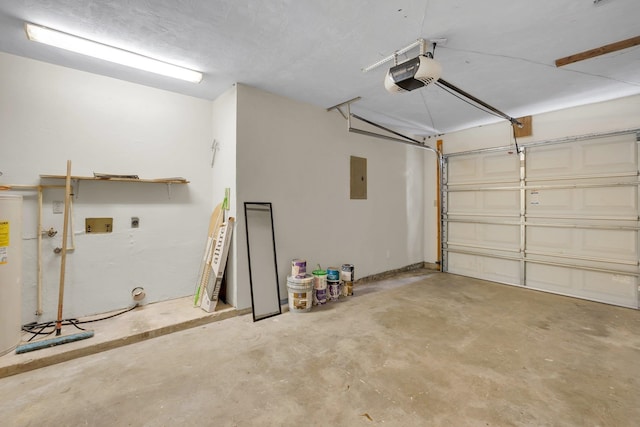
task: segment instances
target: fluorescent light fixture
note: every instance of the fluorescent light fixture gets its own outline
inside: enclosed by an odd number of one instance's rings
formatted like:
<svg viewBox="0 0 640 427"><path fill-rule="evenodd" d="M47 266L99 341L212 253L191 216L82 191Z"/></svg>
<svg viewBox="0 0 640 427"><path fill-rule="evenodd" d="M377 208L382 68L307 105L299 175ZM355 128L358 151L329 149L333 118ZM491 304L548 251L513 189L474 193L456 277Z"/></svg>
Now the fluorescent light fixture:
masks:
<svg viewBox="0 0 640 427"><path fill-rule="evenodd" d="M25 23L25 30L29 40L38 42L119 64L170 77L195 83L199 83L202 79L203 75L199 72L164 62L131 52L48 28L30 23Z"/></svg>

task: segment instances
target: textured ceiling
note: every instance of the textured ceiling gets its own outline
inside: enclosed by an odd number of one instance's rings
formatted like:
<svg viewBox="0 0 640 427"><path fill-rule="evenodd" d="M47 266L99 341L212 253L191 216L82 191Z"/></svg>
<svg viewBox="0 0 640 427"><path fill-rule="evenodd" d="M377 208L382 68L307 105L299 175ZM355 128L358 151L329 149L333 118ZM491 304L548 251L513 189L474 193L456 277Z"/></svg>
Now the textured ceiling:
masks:
<svg viewBox="0 0 640 427"><path fill-rule="evenodd" d="M447 38L446 43L436 48L435 57L443 66L443 78L511 116L521 116L640 93L640 46L558 68L554 64L555 59L639 35L640 0L541 0L531 1L495 0L256 0L252 1L228 0L0 0L0 50L5 52L198 97L214 100L236 81L325 108L361 95L362 99L351 106L353 112L400 131L418 135L433 135L493 122L498 120L434 86L404 94L388 94L382 85L387 66L364 74L360 69L420 38ZM26 40L23 24L29 21L205 72L201 84L185 83L70 53Z"/></svg>

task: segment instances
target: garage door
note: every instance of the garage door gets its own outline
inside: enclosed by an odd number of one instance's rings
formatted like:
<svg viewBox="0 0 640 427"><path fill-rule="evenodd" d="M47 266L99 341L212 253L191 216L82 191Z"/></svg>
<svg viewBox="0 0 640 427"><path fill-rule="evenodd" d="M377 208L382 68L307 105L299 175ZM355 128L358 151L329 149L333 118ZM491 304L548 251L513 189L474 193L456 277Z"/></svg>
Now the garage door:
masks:
<svg viewBox="0 0 640 427"><path fill-rule="evenodd" d="M638 155L636 132L569 141L554 141L524 147L519 155L505 148L447 155L444 160L442 195L443 205L443 269L448 272L638 309L639 244L638 233Z"/></svg>

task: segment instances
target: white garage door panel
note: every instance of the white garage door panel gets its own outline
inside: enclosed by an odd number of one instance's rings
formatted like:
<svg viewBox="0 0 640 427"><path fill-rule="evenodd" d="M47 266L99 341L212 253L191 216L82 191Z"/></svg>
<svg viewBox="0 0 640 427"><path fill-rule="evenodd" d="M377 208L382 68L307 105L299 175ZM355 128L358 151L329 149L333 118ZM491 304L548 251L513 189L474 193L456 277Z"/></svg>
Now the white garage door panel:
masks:
<svg viewBox="0 0 640 427"><path fill-rule="evenodd" d="M638 207L637 190L636 186L627 186L588 188L535 189L527 191L527 212L529 216L569 216L590 218L595 217L610 217L614 219L633 218L637 216Z"/></svg>
<svg viewBox="0 0 640 427"><path fill-rule="evenodd" d="M527 145L518 158L503 151L472 152L446 156L443 202L443 264L445 271L628 307L639 308L640 253L638 167L638 137L634 131L605 137Z"/></svg>
<svg viewBox="0 0 640 427"><path fill-rule="evenodd" d="M556 145L539 150L535 154L531 153L527 153L527 179L543 178L549 176L558 176L563 174L567 174L567 165L571 165L572 161L572 150L569 146Z"/></svg>
<svg viewBox="0 0 640 427"><path fill-rule="evenodd" d="M467 246L493 248L499 250L504 250L519 251L519 226L515 225L485 224L474 223L452 222L450 224L448 241L449 247L456 246Z"/></svg>
<svg viewBox="0 0 640 427"><path fill-rule="evenodd" d="M496 180L513 179L514 175L517 177L519 173L519 169L520 165L518 157L515 155L505 155L505 153L498 153L496 154L488 155L482 158L482 165L483 177L485 177Z"/></svg>
<svg viewBox="0 0 640 427"><path fill-rule="evenodd" d="M504 153L492 153L471 157L466 157L451 158L448 164L448 176L450 185L467 184L475 184L479 182L501 182L507 180L517 183L519 175L519 163L516 156L509 156Z"/></svg>
<svg viewBox="0 0 640 427"><path fill-rule="evenodd" d="M543 227L529 226L526 231L527 253L533 252L554 255L572 256L594 259L608 259L615 263L635 266L638 258L637 245L638 234L636 230L612 230L569 228Z"/></svg>
<svg viewBox="0 0 640 427"><path fill-rule="evenodd" d="M582 248L585 253L602 256L604 254L612 255L619 259L624 259L637 263L638 257L638 249L637 245L638 239L638 230L607 230L589 229L587 230L581 230L579 237L582 244Z"/></svg>
<svg viewBox="0 0 640 427"><path fill-rule="evenodd" d="M579 177L608 174L633 172L637 171L637 145L633 134L618 136L564 144L536 147L527 152L527 175L528 179L568 177Z"/></svg>
<svg viewBox="0 0 640 427"><path fill-rule="evenodd" d="M519 215L519 191L486 191L488 192L483 192L484 196L483 198L484 206L488 212L507 212Z"/></svg>
<svg viewBox="0 0 640 427"><path fill-rule="evenodd" d="M610 187L583 189L580 191L581 195L580 199L583 203L582 208L591 215L592 212L618 216L637 216L638 203L637 202L637 187L629 185L622 187Z"/></svg>
<svg viewBox="0 0 640 427"><path fill-rule="evenodd" d="M579 144L582 148L582 169L591 173L596 172L603 172L607 173L616 172L633 172L637 170L637 166L635 160L637 156L637 145L634 137L628 135L619 137L595 140Z"/></svg>
<svg viewBox="0 0 640 427"><path fill-rule="evenodd" d="M529 216L549 214L552 213L571 212L571 208L575 205L574 198L575 194L571 191L567 189L535 189L535 184L530 186L534 188L526 192L527 212Z"/></svg>
<svg viewBox="0 0 640 427"><path fill-rule="evenodd" d="M519 216L520 210L519 206L520 200L518 191L514 190L512 191L457 191L449 193L449 215L464 214L482 214L483 216L502 215Z"/></svg>
<svg viewBox="0 0 640 427"><path fill-rule="evenodd" d="M514 285L519 285L519 261L489 257L478 255L473 255L462 253L450 252L448 262L448 272L476 278Z"/></svg>
<svg viewBox="0 0 640 427"><path fill-rule="evenodd" d="M526 269L527 287L572 296L633 308L637 308L638 293L637 295L636 277L632 275L613 274L609 273L556 266L528 263Z"/></svg>

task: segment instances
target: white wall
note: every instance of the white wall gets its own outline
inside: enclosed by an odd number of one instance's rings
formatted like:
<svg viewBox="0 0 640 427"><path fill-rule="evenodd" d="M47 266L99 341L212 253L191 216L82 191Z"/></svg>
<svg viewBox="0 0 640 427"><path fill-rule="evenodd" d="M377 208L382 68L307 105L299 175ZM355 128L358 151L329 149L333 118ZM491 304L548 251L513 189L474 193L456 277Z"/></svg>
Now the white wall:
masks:
<svg viewBox="0 0 640 427"><path fill-rule="evenodd" d="M549 140L567 137L636 128L640 127L640 96L632 96L614 100L561 110L533 116L533 136L518 139L518 143L525 143ZM480 149L490 147L503 147L513 143L512 130L507 120L499 123L448 134L442 137L444 153L449 153Z"/></svg>
<svg viewBox="0 0 640 427"><path fill-rule="evenodd" d="M192 181L187 185L172 185L169 199L166 185L161 184L81 182L74 205L75 251L67 256L64 316L73 317L128 307L131 303L131 288L144 285L148 303L192 294L199 266L212 204L212 185L211 181L212 103L206 101L6 54L0 53L0 158L1 184L39 184L39 174L66 174L66 160L72 160L72 174L90 176L94 172L122 174L137 174L142 178L182 176ZM48 190L45 195L43 228L53 227L60 232L53 238L45 238L43 254L44 284L44 321L56 318L60 259L52 250L61 245L62 215L52 213L52 202L64 199L62 190ZM37 203L35 193L25 193L23 261L23 322L36 320L36 270ZM114 230L112 234L88 235L83 232L85 217L114 217ZM134 216L140 217L140 229L130 229L130 219Z"/></svg>
<svg viewBox="0 0 640 427"><path fill-rule="evenodd" d="M305 258L309 269L320 263L324 267L354 263L357 278L423 261L424 195L425 167L422 150L405 145L348 133L345 121L339 113L297 102L243 85L238 85L237 165L237 195L235 199L238 221L236 230L237 266L237 306L241 308L251 306L243 213L243 203L261 201L273 203L273 208L280 289L282 298L286 296L286 279L293 258ZM349 191L350 155L367 158L368 176L368 200L350 200Z"/></svg>
<svg viewBox="0 0 640 427"><path fill-rule="evenodd" d="M229 211L225 213L226 217L237 217L236 196L236 154L237 122L237 90L235 85L213 101L213 114L212 118L213 128L213 137L217 144L217 148L213 164L213 172L212 209L224 200L225 188L230 188L230 196ZM235 306L237 301L236 288L237 251L236 236L232 234L232 241L229 251L226 273L227 292L226 297L228 303Z"/></svg>

